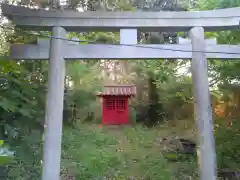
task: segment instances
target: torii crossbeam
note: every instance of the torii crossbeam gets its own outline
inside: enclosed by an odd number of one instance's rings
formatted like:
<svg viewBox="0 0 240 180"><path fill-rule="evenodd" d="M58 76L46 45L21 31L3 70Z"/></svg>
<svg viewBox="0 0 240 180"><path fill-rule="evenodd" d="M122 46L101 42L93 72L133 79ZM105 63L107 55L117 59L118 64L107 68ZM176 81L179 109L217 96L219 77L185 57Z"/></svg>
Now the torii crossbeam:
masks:
<svg viewBox="0 0 240 180"><path fill-rule="evenodd" d="M5 15L7 15L9 19L13 20L15 24L19 26L19 27L28 28L32 30L52 30L53 27L64 27L68 31L93 31L91 30L100 31L100 30L107 31L117 31L121 28L135 28L142 31L159 32L159 30L166 32L171 31L178 32L183 31L187 31L193 27L204 27L205 31L226 30L233 29L239 27L240 7L234 8L213 10L209 11L181 12L113 12L80 12L82 13L71 11L57 11L35 10L23 7L16 7L3 4L1 5Z"/></svg>
<svg viewBox="0 0 240 180"><path fill-rule="evenodd" d="M17 27L34 30L52 30L54 38L50 42L39 40L38 44L34 45L13 45L11 49L11 57L15 59L49 59L49 78L45 121L47 126L45 132L44 152L42 180L59 180L60 176L60 158L61 152L62 118L64 87L65 65L64 59L98 59L102 58L107 59L153 59L164 58L187 59L192 58L192 74L194 89L196 112L196 118L198 126L200 151L200 174L201 180L216 180L216 163L215 146L213 134L212 117L207 69L207 58L216 59L240 59L240 47L231 45L216 45L216 40L204 40L204 31L211 31L235 29L239 27L240 15L240 8L221 9L219 10L194 12L80 12L68 12L57 10L52 11L36 10L2 4L2 13L9 18ZM96 45L89 44L87 45L78 45L69 43L61 38L66 38L67 31L100 31L98 30L111 31L120 31L120 43L137 46ZM190 39L179 39L179 44L171 45L137 45L137 34L137 30L146 31L189 31L189 35Z"/></svg>
<svg viewBox="0 0 240 180"><path fill-rule="evenodd" d="M136 45L132 46L124 45L113 45L91 44L79 44L77 45L70 42L65 44L64 53L63 55L65 60L71 59L69 60L98 59L136 59L192 59L192 46L190 40L190 44L174 44L152 45ZM31 44L27 45L19 44L12 45L11 50L11 58L20 60L23 59L28 60L26 59L34 60L32 59L41 60L49 60L50 44L50 40L39 40L37 44ZM233 59L240 59L240 53L235 53L240 51L240 46L234 45L219 45L207 44L204 50L205 54L208 59L224 59L228 60Z"/></svg>

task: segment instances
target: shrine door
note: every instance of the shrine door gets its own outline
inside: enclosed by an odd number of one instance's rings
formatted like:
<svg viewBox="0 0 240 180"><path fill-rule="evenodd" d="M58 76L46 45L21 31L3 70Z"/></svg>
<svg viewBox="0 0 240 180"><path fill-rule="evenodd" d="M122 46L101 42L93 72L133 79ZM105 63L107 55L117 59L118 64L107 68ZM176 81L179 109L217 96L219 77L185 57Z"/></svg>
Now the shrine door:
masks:
<svg viewBox="0 0 240 180"><path fill-rule="evenodd" d="M103 124L108 124L117 125L124 124L128 123L128 108L127 104L128 98L123 96L124 97L120 97L113 96L105 98L105 106L103 109Z"/></svg>

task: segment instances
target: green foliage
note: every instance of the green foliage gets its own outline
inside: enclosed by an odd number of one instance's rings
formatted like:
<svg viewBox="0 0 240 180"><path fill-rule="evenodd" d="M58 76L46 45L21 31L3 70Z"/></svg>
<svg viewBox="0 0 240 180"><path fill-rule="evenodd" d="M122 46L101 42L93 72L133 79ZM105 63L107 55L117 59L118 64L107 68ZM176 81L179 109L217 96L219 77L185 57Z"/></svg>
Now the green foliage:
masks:
<svg viewBox="0 0 240 180"><path fill-rule="evenodd" d="M194 8L204 10L219 9L235 7L238 7L240 4L239 0L212 0L206 1L202 0L198 0L197 2L196 0L196 7Z"/></svg>
<svg viewBox="0 0 240 180"><path fill-rule="evenodd" d="M221 123L221 120L216 120L217 124L215 128L216 147L218 168L222 169L226 169L236 171L240 166L240 154L239 150L240 144L239 140L240 136L239 137L240 127L240 121L238 120L234 120L232 125L229 127L227 127Z"/></svg>
<svg viewBox="0 0 240 180"><path fill-rule="evenodd" d="M36 141L37 137L31 133L33 129L37 129L38 133L41 133L43 126L43 112L45 104L45 87L47 75L46 71L47 63L42 61L18 61L1 60L0 65L0 75L6 80L0 82L0 137L7 142L8 146L4 145L4 153L9 149L15 151L14 156L9 162L4 155L5 162L5 166L0 166L1 175L4 179L13 180L23 180L38 179L40 174L39 173L40 167L36 167L35 165L40 163L40 159L36 158L34 154L38 154L38 151L42 148L32 148L37 144ZM20 32L16 31L14 35L11 35L6 39L15 43L32 43L36 38L23 36Z"/></svg>
<svg viewBox="0 0 240 180"><path fill-rule="evenodd" d="M161 92L161 98L160 100L164 106L164 110L168 116L169 119L185 119L192 118L193 114L193 95L192 82L191 78L187 76L185 76L178 78L174 77L170 77L168 81L163 83L159 84Z"/></svg>
<svg viewBox="0 0 240 180"><path fill-rule="evenodd" d="M33 130L29 133L25 133L21 136L21 140L17 143L12 144L12 147L15 152L15 157L14 161L7 166L8 174L7 179L10 180L32 180L39 179L41 172L42 149L41 133L37 130Z"/></svg>
<svg viewBox="0 0 240 180"><path fill-rule="evenodd" d="M196 159L195 155L189 154L182 154L178 152L163 152L164 157L169 161L172 162L177 162L192 161L196 161Z"/></svg>
<svg viewBox="0 0 240 180"><path fill-rule="evenodd" d="M130 123L135 124L136 124L136 110L134 108L130 107L129 108L129 119Z"/></svg>
<svg viewBox="0 0 240 180"><path fill-rule="evenodd" d="M136 62L135 69L139 71L140 71L141 74L138 74L142 76L142 77L151 76L159 82L165 82L169 79L167 78L174 73L175 73L174 69L176 66L176 64L168 61L162 60L158 59L160 60L142 60L134 61L135 64Z"/></svg>
<svg viewBox="0 0 240 180"><path fill-rule="evenodd" d="M98 74L100 73L98 68L98 64L92 65L87 62L79 61L76 62L69 62L67 65L67 77L66 81L71 83L66 87L65 98L65 109L66 111L70 111L74 110L75 111L75 115L77 119L80 118L82 122L83 121L90 120L94 120L98 121L100 116L99 110L101 109L100 106L100 102L95 100L97 100L96 93L103 87L101 87ZM70 118L71 120L71 117L67 117L65 118ZM93 116L94 117L89 117L89 116Z"/></svg>
<svg viewBox="0 0 240 180"><path fill-rule="evenodd" d="M4 145L4 141L2 140L0 140L0 166L2 165L9 164L14 158L14 152L10 151L9 149L10 148Z"/></svg>
<svg viewBox="0 0 240 180"><path fill-rule="evenodd" d="M74 172L76 178L84 180L91 179L96 179L105 176L109 171L109 173L114 169L116 165L120 163L118 158L113 153L108 151L108 146L116 144L115 140L109 137L105 136L102 132L97 129L87 129L81 128L76 130L70 129L66 129L64 134L63 141L63 159L64 167L69 168L68 166L74 166L70 169L77 169Z"/></svg>
<svg viewBox="0 0 240 180"><path fill-rule="evenodd" d="M239 85L239 72L238 68L239 66L239 62L233 61L220 61L218 60L214 62L210 60L209 68L211 69L211 73L209 73L210 77L214 80L214 84L226 84L230 85L236 83ZM207 10L216 9L229 8L236 7L240 6L240 1L238 0L211 0L207 1L203 0L200 0L196 1L196 9L201 10ZM206 37L210 38L211 37L215 37L217 38L217 42L221 44L239 44L240 40L240 31L238 30L233 30L231 31L223 31L215 33L206 33Z"/></svg>
<svg viewBox="0 0 240 180"><path fill-rule="evenodd" d="M1 72L4 76L6 80L5 82L1 84L0 105L0 126L2 127L0 132L2 136L8 136L8 138L16 139L18 133L17 130L20 127L16 127L21 124L30 123L30 119L31 120L35 118L35 121L32 121L31 124L39 124L42 123L36 119L43 114L42 108L45 102L41 100L44 93L39 93L39 90L43 90L42 86L33 82L40 81L37 79L29 79L36 75L30 73L27 69L25 65L30 65L27 63L19 63L11 61L1 61L2 66L1 67ZM21 118L22 122L18 122Z"/></svg>

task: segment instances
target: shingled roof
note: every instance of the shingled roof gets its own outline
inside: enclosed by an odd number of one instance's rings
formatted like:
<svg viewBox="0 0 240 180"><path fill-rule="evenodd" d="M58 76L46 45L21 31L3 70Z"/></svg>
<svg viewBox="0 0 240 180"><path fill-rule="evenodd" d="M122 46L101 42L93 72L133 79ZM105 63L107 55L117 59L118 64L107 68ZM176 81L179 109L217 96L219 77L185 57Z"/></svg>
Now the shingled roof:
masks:
<svg viewBox="0 0 240 180"><path fill-rule="evenodd" d="M132 85L107 85L109 86L104 86L103 91L104 92L100 92L96 95L100 96L104 96L111 95L116 96L120 95L125 96L135 96L136 94L136 87Z"/></svg>

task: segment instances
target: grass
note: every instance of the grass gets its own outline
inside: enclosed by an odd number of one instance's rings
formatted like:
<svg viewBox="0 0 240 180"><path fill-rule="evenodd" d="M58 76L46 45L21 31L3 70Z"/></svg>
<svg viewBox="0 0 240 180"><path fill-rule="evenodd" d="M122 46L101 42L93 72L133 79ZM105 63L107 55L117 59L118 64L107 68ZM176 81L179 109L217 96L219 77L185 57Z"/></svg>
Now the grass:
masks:
<svg viewBox="0 0 240 180"><path fill-rule="evenodd" d="M183 135L181 132L177 132L176 128L171 131L166 126L157 128L149 129L139 126L131 127L133 126L117 127L100 127L96 125L81 125L76 129L66 128L64 132L63 143L63 147L62 164L64 168L68 169L68 174L78 180L101 179L106 179L123 180L128 179L161 180L184 179L191 179L196 173L196 166L194 162L187 162L176 163L168 162L163 156L161 147L157 141L159 138L167 136L173 133Z"/></svg>
<svg viewBox="0 0 240 180"><path fill-rule="evenodd" d="M197 167L196 159L191 156L185 156L181 154L169 154L165 153L162 142L160 144L160 139L164 137L177 136L195 139L194 131L188 129L193 129L193 123L180 121L176 124L169 121L169 123L162 124L155 128L148 129L138 125L134 126L103 126L88 124L80 124L75 128L65 127L63 132L61 174L62 180L126 180L130 179L141 180L198 180ZM39 180L41 172L42 144L42 136L38 131L34 131L31 135L25 135L18 144L13 145L16 153L15 162L5 167L0 166L0 180ZM238 152L239 146L239 121L236 121L238 124L234 124L230 129L223 126L218 127L215 131L218 166L223 169L237 170L239 167L239 159Z"/></svg>
<svg viewBox="0 0 240 180"><path fill-rule="evenodd" d="M88 124L78 124L75 128L69 127L65 127L63 133L62 147L61 180L126 180L130 179L141 180L189 180L196 176L196 163L193 161L169 162L163 155L162 146L159 142L160 138L173 135L182 136L192 134L187 131L188 127L177 125L177 126L165 124L151 129L145 128L139 125L135 126L103 126ZM40 179L41 170L42 148L42 135L36 131L34 134L25 136L19 145L14 147L16 154L16 161L8 166L8 175L4 176L3 180L36 180ZM1 175L0 180L2 180Z"/></svg>

